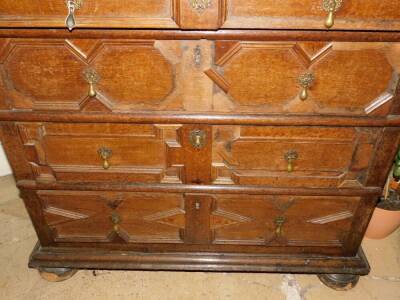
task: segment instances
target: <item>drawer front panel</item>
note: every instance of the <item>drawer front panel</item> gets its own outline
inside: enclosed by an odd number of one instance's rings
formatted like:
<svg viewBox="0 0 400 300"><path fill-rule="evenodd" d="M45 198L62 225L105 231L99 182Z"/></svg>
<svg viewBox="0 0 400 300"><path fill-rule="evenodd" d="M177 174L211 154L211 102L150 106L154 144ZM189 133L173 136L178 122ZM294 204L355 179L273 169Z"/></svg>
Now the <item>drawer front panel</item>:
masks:
<svg viewBox="0 0 400 300"><path fill-rule="evenodd" d="M357 128L297 127L266 127L244 126L214 126L213 160L213 178L215 184L231 184L260 185L296 187L359 187L365 184L366 173L373 158L375 149L381 129Z"/></svg>
<svg viewBox="0 0 400 300"><path fill-rule="evenodd" d="M359 203L359 197L324 197L252 196L246 196L224 195L216 195L214 199L214 209L211 213L211 227L214 236L213 243L220 244L289 246L343 247L351 230L352 220Z"/></svg>
<svg viewBox="0 0 400 300"><path fill-rule="evenodd" d="M324 9L324 4L328 4L335 1L323 0L305 0L300 2L296 0L283 0L278 2L271 0L252 0L248 1L232 0L226 0L227 4L226 21L223 27L228 28L268 28L291 29L325 29L330 26L326 24L329 14L329 10ZM334 14L334 23L331 29L362 30L400 30L400 15L398 2L389 0L371 0L367 1L361 0L336 0L336 10Z"/></svg>
<svg viewBox="0 0 400 300"><path fill-rule="evenodd" d="M275 42L227 42L221 41L216 43L216 48L214 66L205 72L219 89L214 96L214 106L222 110L235 112L286 113L307 113L374 116L387 115L394 99L398 80L399 63L395 56L399 51L395 44L365 43L352 43L298 42L289 43Z"/></svg>
<svg viewBox="0 0 400 300"><path fill-rule="evenodd" d="M52 236L55 242L85 242L109 243L113 242L120 243L183 243L181 232L185 226L185 220L184 203L182 195L165 193L161 194L123 193L105 192L41 191L38 194L42 207L46 225L50 228Z"/></svg>
<svg viewBox="0 0 400 300"><path fill-rule="evenodd" d="M358 218L360 214L367 215L371 213L372 206L366 203L371 200L356 197L334 196L280 196L258 195L160 193L73 191L38 191L36 201L40 203L43 216L41 230L45 230L52 244L64 245L79 244L83 246L96 244L111 247L119 246L128 249L139 247L169 251L275 253L284 251L290 253L328 253L343 254L347 251L353 251L354 241L361 238L358 234L366 228L355 228L354 219Z"/></svg>
<svg viewBox="0 0 400 300"><path fill-rule="evenodd" d="M92 27L134 27L138 28L142 27L165 28L176 28L177 26L174 20L175 16L173 5L175 1L167 0L149 0L117 1L98 0L94 1L88 0L74 0L80 7L75 6L75 17L77 26ZM37 27L66 27L65 20L68 14L68 9L65 0L58 1L50 0L37 1L23 0L18 1L10 0L2 0L0 4L0 25L10 27L14 26Z"/></svg>
<svg viewBox="0 0 400 300"><path fill-rule="evenodd" d="M181 183L183 179L181 170L184 164L181 153L181 146L178 141L181 135L180 125L140 125L118 124L76 124L54 123L19 123L18 127L24 146L27 158L30 163L37 181L47 182L58 181L93 182L103 181L108 183L117 182L150 182Z"/></svg>
<svg viewBox="0 0 400 300"><path fill-rule="evenodd" d="M129 40L61 40L57 39L41 40L16 39L12 40L0 39L0 64L4 71L0 92L4 94L11 107L15 109L29 109L38 110L98 112L149 110L181 110L184 105L182 95L185 91L181 86L182 75L187 77L193 69L189 68L186 72L176 72L182 68L182 63L187 56L193 62L193 53L196 43L188 43L177 41L166 41L162 42ZM183 53L181 47L185 46L187 50Z"/></svg>
<svg viewBox="0 0 400 300"><path fill-rule="evenodd" d="M115 113L133 113L155 111L171 112L230 113L238 114L261 113L308 114L362 116L384 116L398 113L392 110L397 94L398 75L400 71L400 47L394 43L290 42L190 41L160 41L77 39L70 40L54 39L0 39L0 106L15 110L60 111Z"/></svg>

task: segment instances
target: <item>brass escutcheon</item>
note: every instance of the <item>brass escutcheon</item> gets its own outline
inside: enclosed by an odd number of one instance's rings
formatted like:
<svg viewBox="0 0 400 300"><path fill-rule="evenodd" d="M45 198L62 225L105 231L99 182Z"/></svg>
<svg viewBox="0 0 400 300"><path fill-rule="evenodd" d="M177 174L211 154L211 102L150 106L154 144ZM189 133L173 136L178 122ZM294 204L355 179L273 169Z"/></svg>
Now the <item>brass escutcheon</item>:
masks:
<svg viewBox="0 0 400 300"><path fill-rule="evenodd" d="M200 13L207 9L207 8L211 7L211 0L189 0L189 2L190 6L198 12Z"/></svg>
<svg viewBox="0 0 400 300"><path fill-rule="evenodd" d="M108 168L109 170L110 166L109 160L112 156L112 150L108 148L104 147L100 147L102 148L98 149L98 154L103 161L103 169L107 170Z"/></svg>
<svg viewBox="0 0 400 300"><path fill-rule="evenodd" d="M293 164L298 158L299 157L298 152L294 150L289 150L284 156L284 158L288 163L287 171L290 173L293 172L294 167Z"/></svg>
<svg viewBox="0 0 400 300"><path fill-rule="evenodd" d="M206 142L206 134L203 130L195 129L197 130L193 130L190 134L189 139L192 146L197 149L200 149L204 147Z"/></svg>
<svg viewBox="0 0 400 300"><path fill-rule="evenodd" d="M323 0L322 7L324 11L328 12L328 14L327 18L325 22L325 27L329 29L330 28L334 25L334 21L335 17L334 14L339 10L342 5L343 0Z"/></svg>
<svg viewBox="0 0 400 300"><path fill-rule="evenodd" d="M286 220L287 219L283 216L279 216L275 218L274 222L276 226L275 233L276 237L278 237L278 238L283 236L283 225L285 224Z"/></svg>

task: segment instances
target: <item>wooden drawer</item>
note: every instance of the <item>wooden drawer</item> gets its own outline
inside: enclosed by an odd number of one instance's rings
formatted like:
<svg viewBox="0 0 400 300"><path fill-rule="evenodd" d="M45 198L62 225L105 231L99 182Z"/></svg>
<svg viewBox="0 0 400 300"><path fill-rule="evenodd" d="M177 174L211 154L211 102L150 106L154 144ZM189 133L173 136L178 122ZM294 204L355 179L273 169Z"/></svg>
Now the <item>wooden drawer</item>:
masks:
<svg viewBox="0 0 400 300"><path fill-rule="evenodd" d="M0 4L0 27L45 27L68 28L72 29L76 27L93 28L146 28L169 29L176 28L203 29L218 28L222 20L218 17L222 14L217 3L202 3L202 1L182 0L136 0L124 1L92 0L45 0L39 1L21 0L17 1L11 0L2 0ZM73 10L73 22L71 13L69 14L70 9Z"/></svg>
<svg viewBox="0 0 400 300"><path fill-rule="evenodd" d="M170 41L109 40L17 39L0 39L0 67L5 71L0 73L0 107L38 111L71 111L85 113L95 112L108 113L133 113L155 111L171 112L232 113L237 114L262 113L375 116L385 116L392 113L400 69L400 45L393 43L255 42L231 41ZM306 99L299 97L307 89Z"/></svg>
<svg viewBox="0 0 400 300"><path fill-rule="evenodd" d="M214 66L205 72L219 88L214 96L214 106L216 110L222 110L232 112L255 113L281 113L350 115L379 116L388 114L395 96L400 66L398 59L399 47L395 44L368 43L316 42L248 42L216 41Z"/></svg>
<svg viewBox="0 0 400 300"><path fill-rule="evenodd" d="M213 244L220 244L286 246L344 247L352 229L353 218L360 203L360 197L340 197L296 196L292 197L286 196L258 196L218 195L213 197L213 205L210 220L213 231Z"/></svg>
<svg viewBox="0 0 400 300"><path fill-rule="evenodd" d="M56 242L77 242L108 243L112 242L123 243L183 243L180 232L185 226L184 200L182 195L165 193L161 194L157 193L152 194L134 193L100 192L41 191L37 193L43 209L45 222L51 231L52 239Z"/></svg>
<svg viewBox="0 0 400 300"><path fill-rule="evenodd" d="M226 21L223 26L225 28L266 28L289 29L327 29L326 23L329 10L324 10L324 5L331 3L335 0L306 0L302 1L294 0L283 0L278 2L273 0L251 0L247 1L235 0L224 0L227 6L226 17ZM337 9L334 15L334 25L330 28L335 29L358 30L400 30L400 5L397 1L387 0L337 0L334 3Z"/></svg>
<svg viewBox="0 0 400 300"><path fill-rule="evenodd" d="M330 196L279 196L257 195L239 195L223 194L219 195L160 193L116 192L38 191L37 195L43 214L43 225L52 242L67 245L79 243L89 244L98 243L131 247L140 246L175 251L265 252L282 251L283 247L289 252L311 251L322 253L326 250L338 254L353 250L353 240L363 238L358 232L363 232L366 223L354 224L354 220L360 213L371 214L369 200L360 197Z"/></svg>
<svg viewBox="0 0 400 300"><path fill-rule="evenodd" d="M0 39L0 68L5 71L0 73L0 108L42 111L70 111L86 113L94 112L107 113L130 113L156 111L212 111L212 98L213 82L203 73L203 68L211 65L212 41L149 40L65 39Z"/></svg>
<svg viewBox="0 0 400 300"><path fill-rule="evenodd" d="M135 182L155 183L159 182L170 183L181 183L183 179L181 171L184 160L180 154L181 147L177 140L181 136L180 125L140 125L118 124L77 124L55 123L19 123L18 128L23 142L26 155L37 181L42 182L67 181L82 182L105 182L109 183L118 182L128 183Z"/></svg>
<svg viewBox="0 0 400 300"><path fill-rule="evenodd" d="M325 5L335 0L284 0L278 2L270 0L261 1L257 0L242 1L236 0L154 0L115 1L97 0L71 0L75 5L75 21L76 27L102 28L172 28L205 29L230 28L235 29L245 28L278 29L326 29L329 10L324 9ZM369 0L367 4L364 0L336 0L336 5L337 10L334 14L334 24L331 28L335 29L358 30L400 30L400 21L399 5L396 1L388 0ZM26 0L3 0L0 4L0 27L66 27L66 18L69 12L65 0L58 1L46 0L38 2Z"/></svg>
<svg viewBox="0 0 400 300"><path fill-rule="evenodd" d="M116 1L98 0L94 1L90 0L76 0L69 2L78 4L75 10L75 21L77 26L82 27L126 27L139 28L143 27L152 28L176 28L177 26L174 20L175 16L173 1L169 0L152 0ZM57 1L51 0L36 1L24 0L19 1L9 0L2 0L0 4L0 22L1 26L12 27L66 27L66 18L68 14L67 1L61 0Z"/></svg>
<svg viewBox="0 0 400 300"><path fill-rule="evenodd" d="M369 167L375 155L376 146L381 142L380 137L383 129L375 128L306 127L214 126L213 155L213 179L215 184L263 185L285 187L324 187L328 188L351 187L359 187L364 185ZM392 158L387 159L389 165Z"/></svg>

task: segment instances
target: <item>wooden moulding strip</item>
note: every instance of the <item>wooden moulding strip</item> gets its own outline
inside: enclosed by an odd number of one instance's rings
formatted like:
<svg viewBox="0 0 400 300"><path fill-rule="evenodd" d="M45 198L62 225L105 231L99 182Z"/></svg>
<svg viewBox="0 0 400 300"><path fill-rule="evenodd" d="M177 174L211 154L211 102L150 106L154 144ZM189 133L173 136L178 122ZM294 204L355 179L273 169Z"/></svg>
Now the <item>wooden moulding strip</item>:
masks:
<svg viewBox="0 0 400 300"><path fill-rule="evenodd" d="M400 32L396 31L353 31L295 30L213 30L189 30L185 31L172 29L173 30L155 30L109 29L99 30L76 28L72 33L63 28L59 29L29 29L23 28L19 29L11 28L0 28L0 37L7 38L67 38L71 39L84 38L86 39L91 38L112 38L147 39L170 40L182 39L183 40L195 40L202 39L217 40L221 39L226 40L248 40L261 41L265 40L284 41L337 41L370 42L400 42Z"/></svg>
<svg viewBox="0 0 400 300"><path fill-rule="evenodd" d="M62 267L82 269L157 270L215 271L256 272L330 273L346 273L364 275L369 273L370 267L361 248L355 257L338 257L317 255L313 256L299 255L245 254L221 253L147 253L128 251L121 251L101 249L71 248L43 248L38 245L31 254L29 266L33 268L44 267Z"/></svg>
<svg viewBox="0 0 400 300"><path fill-rule="evenodd" d="M382 189L378 187L352 188L344 188L340 189L332 188L283 188L259 186L250 186L210 185L194 185L172 184L129 184L87 183L83 184L79 183L51 183L47 184L43 183L38 183L32 180L21 180L17 182L17 186L22 189L39 190L63 190L86 191L120 191L143 192L157 192L180 193L193 193L216 194L236 194L259 195L274 195L323 196L362 196L375 195L379 196L382 192Z"/></svg>
<svg viewBox="0 0 400 300"><path fill-rule="evenodd" d="M287 126L331 126L346 127L350 126L363 127L400 127L400 116L394 115L386 117L339 116L286 115L262 114L215 114L177 113L173 112L163 113L95 113L88 114L71 112L66 113L60 112L42 113L44 112L15 112L2 110L0 113L0 121L23 122L65 122L98 123L131 123L154 124L198 124L221 125L264 125Z"/></svg>

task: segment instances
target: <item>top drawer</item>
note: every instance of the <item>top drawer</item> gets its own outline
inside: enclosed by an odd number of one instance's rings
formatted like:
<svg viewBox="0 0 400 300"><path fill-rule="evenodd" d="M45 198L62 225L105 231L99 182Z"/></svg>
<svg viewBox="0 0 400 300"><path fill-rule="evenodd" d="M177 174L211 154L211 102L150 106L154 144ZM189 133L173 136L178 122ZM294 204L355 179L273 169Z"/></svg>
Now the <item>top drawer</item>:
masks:
<svg viewBox="0 0 400 300"><path fill-rule="evenodd" d="M279 1L267 0L146 0L115 1L105 0L44 0L40 1L22 0L2 0L0 4L0 27L67 27L66 20L71 29L75 26L80 27L103 28L180 28L193 29L246 28L309 29L323 29L327 28L353 30L400 30L400 4L393 0L295 0L283 0ZM67 18L68 13L74 14L75 25L71 17Z"/></svg>
<svg viewBox="0 0 400 300"><path fill-rule="evenodd" d="M132 0L128 1L98 0L43 0L39 1L23 0L0 0L0 27L68 27L71 31L74 27L97 28L180 28L218 28L219 12L216 2L212 3L195 0Z"/></svg>
<svg viewBox="0 0 400 300"><path fill-rule="evenodd" d="M283 0L279 1L269 0L249 0L245 1L237 0L226 0L227 4L226 21L223 26L226 28L267 28L290 29L323 29L330 28L334 29L359 30L400 30L400 2L391 0L304 0L300 1L296 0Z"/></svg>
<svg viewBox="0 0 400 300"><path fill-rule="evenodd" d="M98 0L74 0L70 1L62 0L44 0L40 1L22 0L17 1L13 0L2 0L0 4L0 26L9 27L65 27L67 16L71 11L75 18L76 25L83 27L126 27L141 28L145 27L152 28L174 28L178 25L174 22L173 0L142 0L120 1ZM72 18L68 21L72 22Z"/></svg>

